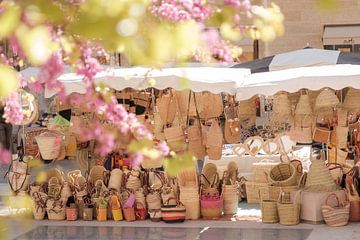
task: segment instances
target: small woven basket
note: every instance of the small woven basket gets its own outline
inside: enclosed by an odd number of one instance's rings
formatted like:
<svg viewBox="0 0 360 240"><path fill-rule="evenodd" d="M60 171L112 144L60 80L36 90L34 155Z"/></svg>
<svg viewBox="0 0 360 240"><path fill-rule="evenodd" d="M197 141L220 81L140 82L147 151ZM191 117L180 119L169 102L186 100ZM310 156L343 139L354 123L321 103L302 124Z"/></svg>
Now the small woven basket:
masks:
<svg viewBox="0 0 360 240"><path fill-rule="evenodd" d="M280 193L279 200L277 204L278 213L279 219L279 223L283 225L296 225L300 223L300 206L299 199L300 191L298 191L295 197L295 198L294 202L288 202L283 200L283 196L286 195L282 192Z"/></svg>
<svg viewBox="0 0 360 240"><path fill-rule="evenodd" d="M238 190L238 186L235 184L233 185L223 185L222 191L224 202L223 201L224 214L228 215L232 215L237 213L239 198Z"/></svg>
<svg viewBox="0 0 360 240"><path fill-rule="evenodd" d="M347 224L349 220L350 210L350 203L348 202L345 203L340 201L338 197L335 193L333 193L328 196L326 200L325 205L321 206L321 209L324 220L328 226L336 227L348 225ZM335 206L329 204L328 202L331 197L334 198L337 202Z"/></svg>
<svg viewBox="0 0 360 240"><path fill-rule="evenodd" d="M36 137L35 137L41 156L44 160L52 160L57 159L60 154L61 147L62 135L60 134L56 134L52 132L45 132Z"/></svg>
<svg viewBox="0 0 360 240"><path fill-rule="evenodd" d="M248 203L260 203L260 197L259 192L260 192L263 199L269 199L269 191L268 184L266 183L262 183L252 182L247 181L245 184L247 200Z"/></svg>

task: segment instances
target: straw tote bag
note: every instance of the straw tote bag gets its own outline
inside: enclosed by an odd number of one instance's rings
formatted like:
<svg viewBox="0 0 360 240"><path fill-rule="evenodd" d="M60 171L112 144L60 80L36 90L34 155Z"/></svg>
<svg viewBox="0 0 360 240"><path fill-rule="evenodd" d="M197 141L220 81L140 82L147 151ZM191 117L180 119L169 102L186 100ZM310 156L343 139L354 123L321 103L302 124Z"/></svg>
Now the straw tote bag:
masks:
<svg viewBox="0 0 360 240"><path fill-rule="evenodd" d="M221 128L217 119L212 119L204 125L202 125L203 141L206 146L207 156L208 154L209 159L213 160L217 160L221 159L222 153L223 136Z"/></svg>
<svg viewBox="0 0 360 240"><path fill-rule="evenodd" d="M349 88L349 89L344 100L344 107L348 110L355 113L359 113L360 111L360 89Z"/></svg>
<svg viewBox="0 0 360 240"><path fill-rule="evenodd" d="M237 112L235 106L231 105L224 109L225 117L226 119L224 129L224 138L227 143L237 143L239 142L241 137L241 133L240 129L241 129L240 121L237 115Z"/></svg>
<svg viewBox="0 0 360 240"><path fill-rule="evenodd" d="M301 95L295 109L295 115L312 115L312 110L309 96L306 91L306 93L305 94L302 90L301 93Z"/></svg>
<svg viewBox="0 0 360 240"><path fill-rule="evenodd" d="M197 102L197 106L200 117L200 118L205 119L215 118L220 116L222 114L223 110L223 103L221 94L215 94L207 92L204 92L200 93L196 93L195 96Z"/></svg>
<svg viewBox="0 0 360 240"><path fill-rule="evenodd" d="M177 102L179 106L179 110L180 114L182 117L191 116L196 116L195 96L195 95L192 91L188 90L184 90L182 91L176 91L174 94L176 98Z"/></svg>
<svg viewBox="0 0 360 240"><path fill-rule="evenodd" d="M237 106L238 117L241 124L244 128L248 128L256 124L256 109L255 98L250 98L252 99L241 101L240 100L238 107Z"/></svg>
<svg viewBox="0 0 360 240"><path fill-rule="evenodd" d="M159 113L161 119L164 125L169 124L173 122L176 114L177 108L176 103L176 99L173 94L172 90L169 90L167 95L163 93L165 92L161 91L157 100L157 109Z"/></svg>
<svg viewBox="0 0 360 240"><path fill-rule="evenodd" d="M197 159L203 159L206 155L206 147L203 143L203 141L201 127L200 123L197 121L195 121L194 125L188 127L187 131L188 133L188 151L194 155Z"/></svg>

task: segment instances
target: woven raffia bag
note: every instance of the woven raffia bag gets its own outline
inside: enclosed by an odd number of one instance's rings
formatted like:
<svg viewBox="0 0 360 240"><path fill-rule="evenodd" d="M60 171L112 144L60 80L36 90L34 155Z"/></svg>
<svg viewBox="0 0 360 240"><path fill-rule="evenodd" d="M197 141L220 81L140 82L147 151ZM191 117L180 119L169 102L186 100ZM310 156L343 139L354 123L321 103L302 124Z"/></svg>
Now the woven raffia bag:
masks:
<svg viewBox="0 0 360 240"><path fill-rule="evenodd" d="M291 106L290 101L286 92L281 92L274 95L273 106L273 111L271 117L270 124L273 125L280 125L284 123L291 123L293 122Z"/></svg>
<svg viewBox="0 0 360 240"><path fill-rule="evenodd" d="M168 94L164 94L163 92L160 92L160 94L157 100L156 105L158 111L161 119L163 123L172 123L174 120L176 112L176 100L172 91L170 89Z"/></svg>
<svg viewBox="0 0 360 240"><path fill-rule="evenodd" d="M28 127L30 128L25 128L23 139L25 139L25 155L34 157L38 154L39 150L35 138L41 134L48 131L47 128L32 128Z"/></svg>
<svg viewBox="0 0 360 240"><path fill-rule="evenodd" d="M200 117L201 118L206 119L219 117L222 114L223 110L223 103L221 94L215 94L207 92L202 92L200 93L196 93L195 96Z"/></svg>
<svg viewBox="0 0 360 240"><path fill-rule="evenodd" d="M62 137L61 133L57 132L53 131L55 132L47 132L43 133L36 137L35 137L41 156L44 160L53 160L58 158L61 152L61 147Z"/></svg>
<svg viewBox="0 0 360 240"><path fill-rule="evenodd" d="M360 111L360 89L349 88L344 100L343 106L348 110L355 113L359 113Z"/></svg>
<svg viewBox="0 0 360 240"><path fill-rule="evenodd" d="M260 203L261 210L262 222L265 223L278 223L279 221L279 219L277 209L277 203L276 201L268 200L261 200L261 205Z"/></svg>
<svg viewBox="0 0 360 240"><path fill-rule="evenodd" d="M189 152L193 154L197 159L203 159L206 155L206 147L203 143L202 131L200 123L197 121L195 121L194 125L190 126L187 128L188 136L188 148Z"/></svg>
<svg viewBox="0 0 360 240"><path fill-rule="evenodd" d="M320 109L325 108L332 108L336 107L339 103L339 100L336 95L334 91L330 89L326 88L327 89L322 90L318 96L317 97L315 102L314 109L315 112Z"/></svg>
<svg viewBox="0 0 360 240"><path fill-rule="evenodd" d="M194 220L199 219L200 215L199 185L198 178L197 174L195 169L191 170L189 170L181 172L178 176L179 187L180 191L180 200L184 205L186 209L186 219L190 219Z"/></svg>
<svg viewBox="0 0 360 240"><path fill-rule="evenodd" d="M203 142L206 146L207 156L208 154L209 159L213 160L217 160L221 159L222 154L223 136L222 130L217 119L213 119L209 121L212 124L209 126L202 126L203 140Z"/></svg>
<svg viewBox="0 0 360 240"><path fill-rule="evenodd" d="M32 196L33 204L33 211L34 219L37 220L43 220L45 216L46 212L46 205L47 197L46 193L40 192L35 192L30 196Z"/></svg>
<svg viewBox="0 0 360 240"><path fill-rule="evenodd" d="M348 224L350 213L350 203L348 202L340 202L339 198L338 197L335 193L331 193L326 199L325 203L326 204L321 206L321 210L323 217L325 221L328 226L337 227L344 226ZM336 201L336 205L330 205L329 203L329 199L333 197Z"/></svg>
<svg viewBox="0 0 360 240"><path fill-rule="evenodd" d="M141 188L142 185L141 180L141 172L136 170L131 170L133 171L126 173L128 174L124 174L124 178L123 181L125 181L125 185L127 189L135 191L140 188Z"/></svg>
<svg viewBox="0 0 360 240"><path fill-rule="evenodd" d="M307 93L305 94L301 93L301 95L295 109L295 114L298 115L312 115L312 109L310 101L310 98L308 94Z"/></svg>
<svg viewBox="0 0 360 240"><path fill-rule="evenodd" d="M227 170L226 172L225 170L223 177L223 181L222 191L224 202L223 208L224 212L224 214L228 215L232 215L237 213L238 204L239 200L238 186L237 181L232 180Z"/></svg>
<svg viewBox="0 0 360 240"><path fill-rule="evenodd" d="M295 198L293 202L289 202L284 200L284 192L281 192L279 198L277 205L279 219L279 223L283 225L296 225L300 223L300 196L301 192L299 191L295 194Z"/></svg>
<svg viewBox="0 0 360 240"><path fill-rule="evenodd" d="M248 128L256 124L256 107L255 100L254 98L250 98L252 99L240 101L237 109L238 115L239 120L241 124L244 128Z"/></svg>

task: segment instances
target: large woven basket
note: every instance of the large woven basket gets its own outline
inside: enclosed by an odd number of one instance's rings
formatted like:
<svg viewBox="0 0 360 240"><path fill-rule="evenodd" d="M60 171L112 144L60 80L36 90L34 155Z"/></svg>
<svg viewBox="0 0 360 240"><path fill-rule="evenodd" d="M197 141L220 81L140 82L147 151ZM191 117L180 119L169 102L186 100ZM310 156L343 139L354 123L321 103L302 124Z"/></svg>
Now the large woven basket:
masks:
<svg viewBox="0 0 360 240"><path fill-rule="evenodd" d="M344 107L348 110L355 113L359 113L360 111L360 89L349 88L349 89L345 97L343 104Z"/></svg>
<svg viewBox="0 0 360 240"><path fill-rule="evenodd" d="M296 106L295 113L297 115L312 115L312 110L309 95L307 94L302 94L300 97L298 102Z"/></svg>
<svg viewBox="0 0 360 240"><path fill-rule="evenodd" d="M335 107L339 104L339 100L335 94L336 93L332 90L327 88L323 90L322 90L318 96L317 97L315 102L314 111L316 112L320 109L325 108L330 109Z"/></svg>
<svg viewBox="0 0 360 240"><path fill-rule="evenodd" d="M295 168L292 164L286 163L279 163L271 169L269 176L269 182L274 186L292 186L297 185L297 172Z"/></svg>
<svg viewBox="0 0 360 240"><path fill-rule="evenodd" d="M54 132L45 132L36 137L35 137L41 156L44 160L52 160L57 159L60 154L61 147L62 135Z"/></svg>
<svg viewBox="0 0 360 240"><path fill-rule="evenodd" d="M306 179L305 189L306 191L319 192L331 192L337 190L338 188L329 170L326 166L324 161L323 160L319 160L313 159L311 164L310 169L307 175L307 181Z"/></svg>
<svg viewBox="0 0 360 240"><path fill-rule="evenodd" d="M34 157L39 153L39 149L37 144L35 138L43 133L48 131L47 128L25 128L24 136L23 137L25 140L24 144L25 150L25 155L29 155Z"/></svg>
<svg viewBox="0 0 360 240"><path fill-rule="evenodd" d="M290 193L295 191L299 190L299 188L296 184L296 186L287 186L283 187L277 186L270 186L272 185L268 186L268 196L269 196L267 200L273 201L277 201L281 192L284 192L284 196L289 196L290 198ZM263 193L262 195L264 195Z"/></svg>
<svg viewBox="0 0 360 240"><path fill-rule="evenodd" d="M261 208L262 222L265 223L277 223L279 222L279 218L277 210L277 201L267 200L262 200L261 203Z"/></svg>
<svg viewBox="0 0 360 240"><path fill-rule="evenodd" d="M326 200L325 205L321 206L321 209L323 217L325 221L328 226L336 227L343 226L347 225L347 224L349 220L350 207L350 203L348 202L345 203L340 201L336 194L334 193L333 193L328 196ZM337 202L335 206L334 205L330 205L328 202L331 197L335 198Z"/></svg>
<svg viewBox="0 0 360 240"><path fill-rule="evenodd" d="M277 204L278 213L279 219L279 223L283 225L296 225L300 223L300 205L301 207L299 200L300 191L296 194L294 202L287 202L283 200L284 193L282 191L280 194L279 201Z"/></svg>

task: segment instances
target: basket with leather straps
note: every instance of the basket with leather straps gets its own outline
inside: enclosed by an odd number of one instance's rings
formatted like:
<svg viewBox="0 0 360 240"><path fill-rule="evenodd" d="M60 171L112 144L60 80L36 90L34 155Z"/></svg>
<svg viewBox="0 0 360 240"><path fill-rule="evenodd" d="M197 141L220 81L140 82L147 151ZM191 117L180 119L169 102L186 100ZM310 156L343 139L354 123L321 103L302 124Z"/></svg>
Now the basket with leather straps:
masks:
<svg viewBox="0 0 360 240"><path fill-rule="evenodd" d="M161 210L162 220L167 223L171 223L184 222L186 218L186 209L184 205L179 201L173 198L169 198L164 204L161 208ZM170 204L170 200L171 201L174 200L176 201L176 204Z"/></svg>
<svg viewBox="0 0 360 240"><path fill-rule="evenodd" d="M25 128L23 139L25 139L25 145L24 143L25 153L23 153L27 156L31 156L35 157L39 152L39 149L37 144L35 138L41 134L48 131L47 128L34 128L28 127L30 128Z"/></svg>
<svg viewBox="0 0 360 240"><path fill-rule="evenodd" d="M337 227L348 225L347 224L349 220L350 210L350 203L348 202L340 202L339 198L338 197L335 193L331 193L326 199L325 203L326 204L321 206L321 210L324 220L328 226ZM332 198L336 200L336 205L331 205L328 200Z"/></svg>
<svg viewBox="0 0 360 240"><path fill-rule="evenodd" d="M279 219L279 223L283 225L296 225L300 223L300 208L301 206L299 200L301 192L302 191L298 191L295 196L295 198L293 202L284 201L283 198L285 194L282 192L280 193L278 203L277 201L277 206Z"/></svg>
<svg viewBox="0 0 360 240"><path fill-rule="evenodd" d="M27 191L29 188L30 183L29 164L24 158L19 158L17 159L12 161L9 171L7 174L8 178L8 182L11 190L13 193L17 194L21 191Z"/></svg>
<svg viewBox="0 0 360 240"><path fill-rule="evenodd" d="M44 160L54 160L58 158L61 152L61 144L63 136L60 132L53 131L45 132L36 137L35 138L38 145L41 156Z"/></svg>
<svg viewBox="0 0 360 240"><path fill-rule="evenodd" d="M46 212L46 205L47 197L46 193L40 192L35 192L31 195L34 203L33 210L34 219L37 220L43 220L45 216Z"/></svg>
<svg viewBox="0 0 360 240"><path fill-rule="evenodd" d="M232 99L232 102L226 107L224 109L225 118L226 118L224 129L224 138L227 143L236 143L240 141L241 133L241 123L238 117L238 113L234 103Z"/></svg>

